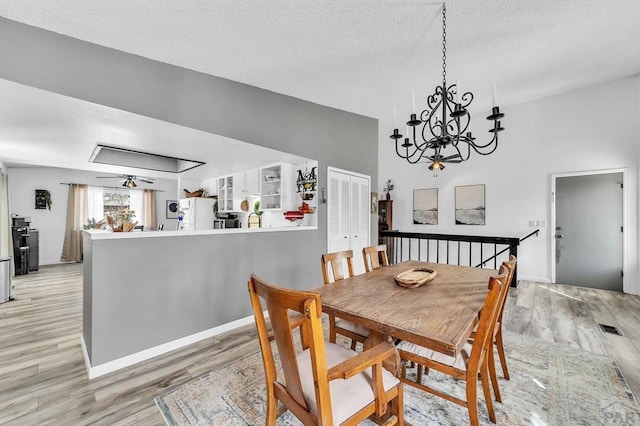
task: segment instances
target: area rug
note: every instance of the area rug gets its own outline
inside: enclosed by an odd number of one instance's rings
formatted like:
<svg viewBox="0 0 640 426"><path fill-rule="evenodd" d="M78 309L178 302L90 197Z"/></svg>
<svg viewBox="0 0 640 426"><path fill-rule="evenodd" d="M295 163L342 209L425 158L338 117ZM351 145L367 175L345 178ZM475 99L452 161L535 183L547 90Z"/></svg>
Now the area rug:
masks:
<svg viewBox="0 0 640 426"><path fill-rule="evenodd" d="M640 423L640 408L615 361L609 357L579 350L563 345L545 342L513 333L505 333L505 345L511 377L509 381L501 377L501 370L497 367L503 403L495 403L497 425L562 425L629 424ZM168 425L228 425L232 426L263 425L265 416L265 379L260 353L255 352L222 369L205 374L154 399ZM461 425L469 423L467 409L405 385L405 419L413 425ZM422 380L464 399L464 383L432 371ZM490 425L482 392L478 387L480 424ZM278 419L277 425L301 425L294 416L287 412Z"/></svg>

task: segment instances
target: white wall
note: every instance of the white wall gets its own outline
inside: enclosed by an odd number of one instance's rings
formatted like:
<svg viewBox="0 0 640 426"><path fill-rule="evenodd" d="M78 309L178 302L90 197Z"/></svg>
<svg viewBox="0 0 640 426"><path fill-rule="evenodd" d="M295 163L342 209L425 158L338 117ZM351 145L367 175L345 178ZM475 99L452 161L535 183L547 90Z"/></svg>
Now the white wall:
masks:
<svg viewBox="0 0 640 426"><path fill-rule="evenodd" d="M494 154L484 157L476 155L464 163L450 165L436 177L427 169L428 164L412 165L396 156L393 141L387 137L393 131L391 122L380 121L379 176L378 188L380 193L387 178L394 180L394 228L403 231L521 237L533 229L529 227L529 220L543 220L546 225L540 236L523 242L519 250L519 278L547 281L551 278L550 234L551 210L551 175L555 173L625 168L627 173L627 261L625 269L625 292L640 294L640 284L638 280L638 203L640 182L638 177L640 120L640 78L633 77L521 105L503 108L506 115L502 122L506 129L500 136L500 146ZM469 184L486 184L486 226L454 225L454 187ZM439 225L412 225L412 190L417 189L438 187L439 203ZM486 113L474 113L472 117L472 129L479 142L488 141Z"/></svg>
<svg viewBox="0 0 640 426"><path fill-rule="evenodd" d="M40 265L60 263L60 257L64 241L68 195L68 186L60 183L76 183L92 185L117 186L118 180L95 179L95 176L105 176L106 174L59 168L8 168L9 180L9 192L11 213L32 218L32 227L39 230L40 245L39 249ZM176 181L157 179L153 185L145 185L139 182L139 188L150 188L158 190L157 195L157 206L158 224L165 223L165 229L176 229L176 219L165 219L165 207L167 199L176 199L177 190ZM46 189L50 191L52 199L51 210L36 210L34 206L35 189Z"/></svg>

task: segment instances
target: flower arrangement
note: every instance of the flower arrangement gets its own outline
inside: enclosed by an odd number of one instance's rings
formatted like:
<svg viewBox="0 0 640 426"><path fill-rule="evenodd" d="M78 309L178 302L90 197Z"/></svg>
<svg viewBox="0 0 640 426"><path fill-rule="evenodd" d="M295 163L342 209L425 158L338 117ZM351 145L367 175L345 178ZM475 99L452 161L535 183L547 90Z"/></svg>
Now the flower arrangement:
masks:
<svg viewBox="0 0 640 426"><path fill-rule="evenodd" d="M105 217L106 222L113 232L128 232L132 231L138 222L131 222L131 220L135 215L135 211L127 209L121 209L115 213L115 218L107 214Z"/></svg>
<svg viewBox="0 0 640 426"><path fill-rule="evenodd" d="M92 229L101 229L102 225L104 225L106 221L102 220L98 222L95 218L91 217L93 218L87 219L87 223L83 226L85 230Z"/></svg>
<svg viewBox="0 0 640 426"><path fill-rule="evenodd" d="M135 215L135 210L123 209L119 210L116 214L116 219L120 222L126 222L131 220Z"/></svg>
<svg viewBox="0 0 640 426"><path fill-rule="evenodd" d="M386 199L390 199L390 194L391 192L394 188L394 184L391 179L388 179L385 184L383 191L386 195Z"/></svg>

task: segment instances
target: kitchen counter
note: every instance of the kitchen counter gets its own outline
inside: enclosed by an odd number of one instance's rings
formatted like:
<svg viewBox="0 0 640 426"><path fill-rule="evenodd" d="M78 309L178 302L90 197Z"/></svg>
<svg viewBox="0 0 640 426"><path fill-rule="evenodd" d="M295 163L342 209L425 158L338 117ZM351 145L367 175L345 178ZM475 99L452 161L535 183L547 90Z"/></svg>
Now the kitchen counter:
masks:
<svg viewBox="0 0 640 426"><path fill-rule="evenodd" d="M230 228L220 229L198 230L171 230L155 231L113 232L94 229L89 230L85 230L91 240L115 239L130 238L147 238L164 237L187 236L220 235L256 233L282 232L301 231L306 231L317 230L318 226L291 226L287 227L259 228Z"/></svg>
<svg viewBox="0 0 640 426"><path fill-rule="evenodd" d="M88 230L83 233L83 316L82 345L89 377L93 378L210 337L254 321L247 288L247 282L252 272L279 286L298 289L307 289L323 284L319 261L322 247L326 247L326 230L313 226L291 226L274 228L241 228L189 231L110 232L98 230Z"/></svg>

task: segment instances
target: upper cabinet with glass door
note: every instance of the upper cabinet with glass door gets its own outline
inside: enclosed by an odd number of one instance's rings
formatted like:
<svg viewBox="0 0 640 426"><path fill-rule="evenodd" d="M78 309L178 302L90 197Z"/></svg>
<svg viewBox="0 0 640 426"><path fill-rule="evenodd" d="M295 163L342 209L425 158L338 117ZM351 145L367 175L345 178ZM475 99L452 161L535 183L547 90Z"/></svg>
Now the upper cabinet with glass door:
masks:
<svg viewBox="0 0 640 426"><path fill-rule="evenodd" d="M217 179L218 197L218 211L223 212L229 212L233 211L234 207L233 202L233 191L234 183L233 176L225 176Z"/></svg>

